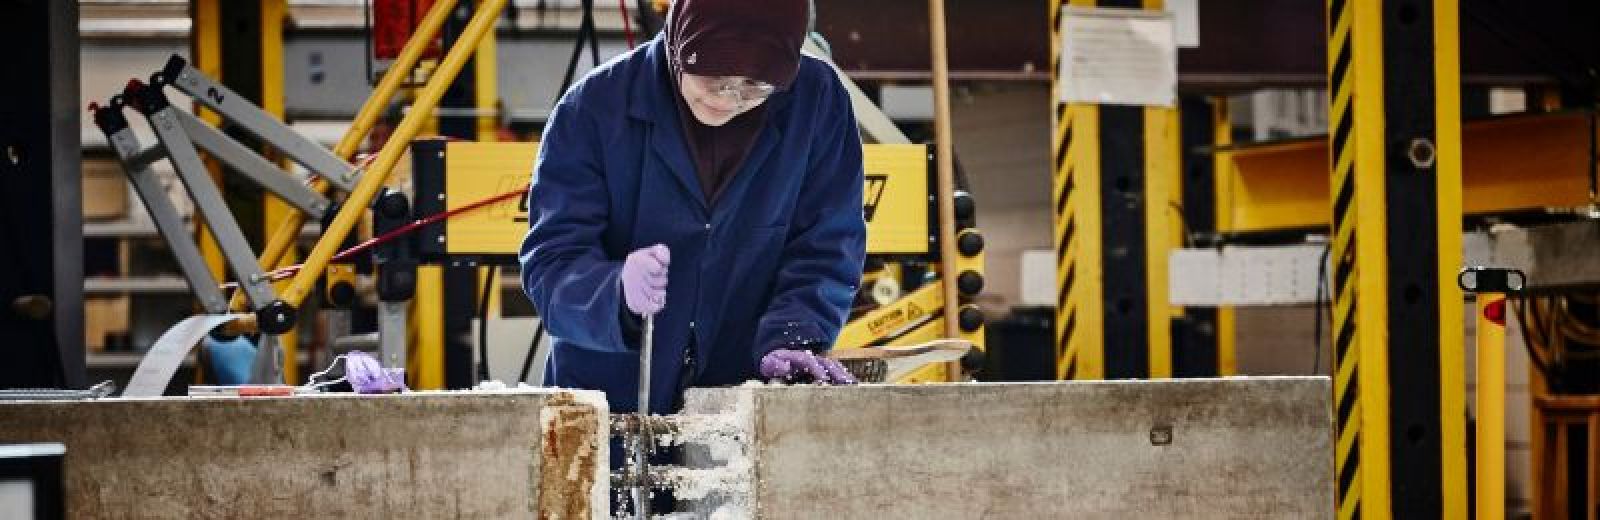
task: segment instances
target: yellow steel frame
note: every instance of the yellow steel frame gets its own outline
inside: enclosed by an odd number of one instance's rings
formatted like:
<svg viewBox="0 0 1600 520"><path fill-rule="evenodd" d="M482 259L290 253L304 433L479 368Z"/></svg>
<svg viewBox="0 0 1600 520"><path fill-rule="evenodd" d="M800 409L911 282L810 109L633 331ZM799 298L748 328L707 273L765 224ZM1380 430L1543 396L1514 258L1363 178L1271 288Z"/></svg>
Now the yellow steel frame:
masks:
<svg viewBox="0 0 1600 520"><path fill-rule="evenodd" d="M1462 129L1463 193L1462 204L1465 214L1493 214L1557 207L1571 207L1586 204L1586 177L1588 136L1586 117L1580 114L1556 113L1508 116L1468 123ZM1219 213L1218 230L1227 233L1244 233L1290 229L1307 229L1328 226L1329 193L1325 183L1316 182L1327 168L1328 147L1326 138L1250 147L1233 150L1219 145L1218 161L1229 163L1229 173L1218 167L1219 205L1231 205L1231 211Z"/></svg>
<svg viewBox="0 0 1600 520"><path fill-rule="evenodd" d="M1060 100L1060 84L1053 84L1052 101L1054 118L1052 139L1054 160L1052 180L1054 209L1053 240L1056 253L1058 299L1056 307L1055 349L1057 361L1057 377L1061 379L1098 379L1104 376L1104 338L1100 296L1103 292L1101 276L1101 223L1099 161L1099 108L1089 103L1065 103ZM1049 0L1051 41L1051 71L1058 71L1060 66L1060 23L1064 5L1093 6L1094 0Z"/></svg>
<svg viewBox="0 0 1600 520"><path fill-rule="evenodd" d="M1416 498L1393 496L1391 383L1403 383L1404 374L1391 373L1389 332L1394 325L1438 327L1439 425L1439 515L1444 518L1466 517L1465 447L1461 296L1454 279L1460 264L1462 153L1461 144L1457 4L1455 0L1433 0L1433 13L1434 83L1436 163L1433 168L1437 225L1433 231L1437 254L1438 324L1390 324L1388 236L1390 208L1386 197L1387 163L1394 138L1385 126L1386 82L1404 79L1385 77L1384 3L1328 1L1330 128L1334 128L1327 158L1330 175L1333 231L1335 368L1337 517L1389 518L1397 502ZM1239 224L1236 214L1230 223Z"/></svg>
<svg viewBox="0 0 1600 520"><path fill-rule="evenodd" d="M334 155L349 160L355 152L406 80L456 4L456 0L436 0L415 31L375 88L372 95L363 104L349 128L333 149ZM283 258L304 222L304 214L292 212L285 216L270 236L259 260L264 269L285 266ZM235 294L230 307L241 311L245 302L242 294ZM325 194L329 184L318 179L313 181L313 190ZM431 106L418 103L414 112L431 112ZM332 244L344 240L343 232ZM320 272L323 267L319 266L312 273Z"/></svg>
<svg viewBox="0 0 1600 520"><path fill-rule="evenodd" d="M319 240L308 255L303 267L295 276L290 286L281 296L282 300L292 306L298 307L311 289L316 279L359 219L373 197L387 180L388 175L404 153L410 142L471 54L476 49L478 40L491 30L507 0L486 0L464 29L460 39L452 47L431 78L418 94L413 110L404 117L392 136L379 152L372 165L361 177Z"/></svg>

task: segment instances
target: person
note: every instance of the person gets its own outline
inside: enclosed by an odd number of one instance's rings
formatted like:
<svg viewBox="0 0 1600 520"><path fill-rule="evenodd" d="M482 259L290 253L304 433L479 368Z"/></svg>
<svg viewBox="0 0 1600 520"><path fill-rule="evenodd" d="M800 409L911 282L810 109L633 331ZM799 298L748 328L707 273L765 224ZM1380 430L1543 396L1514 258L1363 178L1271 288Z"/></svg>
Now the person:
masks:
<svg viewBox="0 0 1600 520"><path fill-rule="evenodd" d="M862 147L849 97L828 63L800 54L808 23L808 0L675 0L662 35L590 72L563 94L549 118L529 191L530 226L519 253L524 289L553 337L546 384L604 391L613 412L636 412L642 316L654 316L650 412L669 413L678 410L687 387L736 385L752 379L843 384L856 382L840 364L823 356L838 335L860 282L865 252Z"/></svg>

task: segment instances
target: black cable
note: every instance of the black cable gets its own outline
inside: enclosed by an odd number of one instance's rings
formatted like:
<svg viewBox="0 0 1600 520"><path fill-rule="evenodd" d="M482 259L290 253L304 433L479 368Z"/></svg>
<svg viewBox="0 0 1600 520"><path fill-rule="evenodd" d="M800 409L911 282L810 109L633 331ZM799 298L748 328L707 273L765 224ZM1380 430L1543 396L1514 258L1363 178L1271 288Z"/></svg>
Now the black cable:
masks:
<svg viewBox="0 0 1600 520"><path fill-rule="evenodd" d="M518 380L519 383L527 382L530 373L531 367L544 333L545 326L542 317L536 328L530 345L524 358Z"/></svg>
<svg viewBox="0 0 1600 520"><path fill-rule="evenodd" d="M584 17L578 27L578 41L573 44L573 57L566 59L566 74L562 74L562 88L555 89L555 101L560 102L568 86L573 86L573 78L578 72L578 60L584 53L584 43L595 37L594 14L594 0L582 0L582 8L584 8ZM590 50L594 55L595 64L600 64L600 51L598 51L598 43L592 43Z"/></svg>
<svg viewBox="0 0 1600 520"><path fill-rule="evenodd" d="M1321 351L1323 334L1324 299L1332 300L1327 281L1327 272L1331 249L1331 243L1325 246L1319 260L1316 290L1316 295L1314 303L1314 329L1313 346L1314 344L1312 375L1318 374L1320 370ZM1327 305L1330 315L1332 305ZM1331 314L1329 319L1331 327Z"/></svg>
<svg viewBox="0 0 1600 520"><path fill-rule="evenodd" d="M583 25L587 26L589 35L588 41L590 46L592 67L597 67L601 64L598 49L598 39L597 31L593 16L594 8L594 0L583 0Z"/></svg>
<svg viewBox="0 0 1600 520"><path fill-rule="evenodd" d="M487 331L488 313L490 296L497 286L496 279L498 266L489 265L487 271L481 291L479 303L479 350L478 377L479 381L485 381L490 379L489 371L488 340Z"/></svg>

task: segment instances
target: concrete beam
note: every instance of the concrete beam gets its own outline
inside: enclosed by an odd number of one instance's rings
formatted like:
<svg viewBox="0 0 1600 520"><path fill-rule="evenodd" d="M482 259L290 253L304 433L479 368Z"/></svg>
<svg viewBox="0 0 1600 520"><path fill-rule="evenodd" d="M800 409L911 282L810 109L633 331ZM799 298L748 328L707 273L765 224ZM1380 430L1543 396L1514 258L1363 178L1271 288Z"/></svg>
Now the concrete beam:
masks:
<svg viewBox="0 0 1600 520"><path fill-rule="evenodd" d="M1510 228L1492 231L1489 240L1493 255L1489 266L1517 268L1525 272L1529 291L1560 290L1600 285L1600 246L1600 221L1591 220L1553 224L1526 228Z"/></svg>
<svg viewBox="0 0 1600 520"><path fill-rule="evenodd" d="M692 467L677 474L681 497L707 496L691 505L698 513L718 517L778 519L799 518L1158 518L1179 517L1332 518L1334 447L1329 380L1318 376L1189 380L966 384L856 387L764 386L690 390L682 432Z"/></svg>
<svg viewBox="0 0 1600 520"><path fill-rule="evenodd" d="M67 518L488 518L608 518L607 406L599 392L541 390L510 392L429 392L380 396L346 395L284 398L182 398L39 402L0 402L0 442L59 442L66 445L65 468Z"/></svg>

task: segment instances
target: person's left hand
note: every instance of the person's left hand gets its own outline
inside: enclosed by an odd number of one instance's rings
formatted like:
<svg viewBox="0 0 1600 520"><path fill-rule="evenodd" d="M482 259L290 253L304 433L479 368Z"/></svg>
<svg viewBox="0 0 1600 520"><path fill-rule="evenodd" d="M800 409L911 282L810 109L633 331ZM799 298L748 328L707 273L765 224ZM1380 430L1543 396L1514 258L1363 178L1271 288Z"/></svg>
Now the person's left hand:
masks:
<svg viewBox="0 0 1600 520"><path fill-rule="evenodd" d="M817 355L807 350L776 349L763 356L760 362L759 370L762 376L770 380L776 380L793 383L812 383L842 385L852 385L858 382L838 361Z"/></svg>

